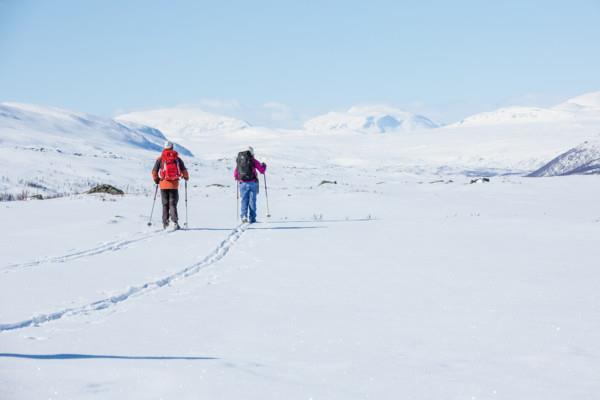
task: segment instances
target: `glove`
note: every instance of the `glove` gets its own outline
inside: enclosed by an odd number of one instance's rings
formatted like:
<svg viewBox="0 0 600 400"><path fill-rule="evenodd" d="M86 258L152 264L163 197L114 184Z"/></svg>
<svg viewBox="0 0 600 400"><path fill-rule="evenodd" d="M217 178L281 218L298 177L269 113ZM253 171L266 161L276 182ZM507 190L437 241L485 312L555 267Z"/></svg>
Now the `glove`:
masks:
<svg viewBox="0 0 600 400"><path fill-rule="evenodd" d="M159 184L160 183L160 179L158 177L154 179L155 184Z"/></svg>
<svg viewBox="0 0 600 400"><path fill-rule="evenodd" d="M184 177L184 180L187 181L189 180L189 177Z"/></svg>
<svg viewBox="0 0 600 400"><path fill-rule="evenodd" d="M266 168L267 167L266 163L263 162L262 165L263 168Z"/></svg>

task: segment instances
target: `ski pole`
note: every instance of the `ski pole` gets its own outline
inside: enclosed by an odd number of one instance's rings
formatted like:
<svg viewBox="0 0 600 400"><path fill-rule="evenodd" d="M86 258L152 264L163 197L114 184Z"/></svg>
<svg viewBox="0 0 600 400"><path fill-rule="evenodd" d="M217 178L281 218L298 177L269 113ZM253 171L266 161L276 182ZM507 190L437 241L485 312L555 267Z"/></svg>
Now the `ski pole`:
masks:
<svg viewBox="0 0 600 400"><path fill-rule="evenodd" d="M188 182L189 181L185 180L185 199L186 217L185 228L188 228L188 195L187 197Z"/></svg>
<svg viewBox="0 0 600 400"><path fill-rule="evenodd" d="M150 226L152 225L152 217L154 208L157 195L158 189L159 184L155 184L155 190L153 204L152 202L152 207L149 221L147 225Z"/></svg>
<svg viewBox="0 0 600 400"><path fill-rule="evenodd" d="M269 218L271 217L269 209L268 193L267 186L267 178L266 173L265 171L264 178L264 182L265 192L266 202L267 212L266 217Z"/></svg>
<svg viewBox="0 0 600 400"><path fill-rule="evenodd" d="M236 200L236 220L239 221L239 198L240 194L239 189L239 181L236 181L237 193Z"/></svg>

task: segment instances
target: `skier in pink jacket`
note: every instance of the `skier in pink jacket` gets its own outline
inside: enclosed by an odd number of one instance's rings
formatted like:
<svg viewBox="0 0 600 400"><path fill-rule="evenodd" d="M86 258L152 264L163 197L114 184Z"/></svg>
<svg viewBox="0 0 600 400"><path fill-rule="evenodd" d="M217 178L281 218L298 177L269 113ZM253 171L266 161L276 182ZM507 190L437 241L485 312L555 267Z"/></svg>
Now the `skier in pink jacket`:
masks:
<svg viewBox="0 0 600 400"><path fill-rule="evenodd" d="M266 164L260 162L254 158L254 149L249 145L245 150L239 153L236 160L236 167L234 171L234 179L238 182L241 199L241 205L240 216L243 222L256 223L256 200L259 188L257 171L263 174L266 172Z"/></svg>

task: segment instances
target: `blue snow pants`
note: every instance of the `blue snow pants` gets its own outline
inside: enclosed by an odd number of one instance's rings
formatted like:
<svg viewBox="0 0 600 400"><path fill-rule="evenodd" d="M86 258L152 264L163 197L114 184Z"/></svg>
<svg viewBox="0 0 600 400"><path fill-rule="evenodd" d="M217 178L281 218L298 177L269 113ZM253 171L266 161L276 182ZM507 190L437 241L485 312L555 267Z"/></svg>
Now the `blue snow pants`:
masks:
<svg viewBox="0 0 600 400"><path fill-rule="evenodd" d="M257 212L256 203L257 195L259 191L259 187L258 182L254 181L248 182L240 182L239 186L241 201L241 205L240 216L242 219L247 218L250 223L256 222L256 210Z"/></svg>

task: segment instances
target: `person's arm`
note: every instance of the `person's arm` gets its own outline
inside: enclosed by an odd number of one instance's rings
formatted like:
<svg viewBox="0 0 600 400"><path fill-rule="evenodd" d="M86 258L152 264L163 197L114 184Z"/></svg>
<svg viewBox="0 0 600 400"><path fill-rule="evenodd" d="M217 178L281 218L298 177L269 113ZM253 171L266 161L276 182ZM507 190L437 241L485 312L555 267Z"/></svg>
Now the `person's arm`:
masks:
<svg viewBox="0 0 600 400"><path fill-rule="evenodd" d="M182 159L180 158L178 158L179 168L181 172L182 177L187 181L189 178L189 174L187 169Z"/></svg>
<svg viewBox="0 0 600 400"><path fill-rule="evenodd" d="M254 161L254 165L257 170L262 174L263 174L267 171L266 170L267 167L265 163L262 163L255 159Z"/></svg>
<svg viewBox="0 0 600 400"><path fill-rule="evenodd" d="M152 170L152 176L153 180L157 185L160 181L159 174L158 172L160 168L161 160L160 156L156 161Z"/></svg>
<svg viewBox="0 0 600 400"><path fill-rule="evenodd" d="M234 170L234 179L237 181L239 181L239 175L237 167Z"/></svg>

